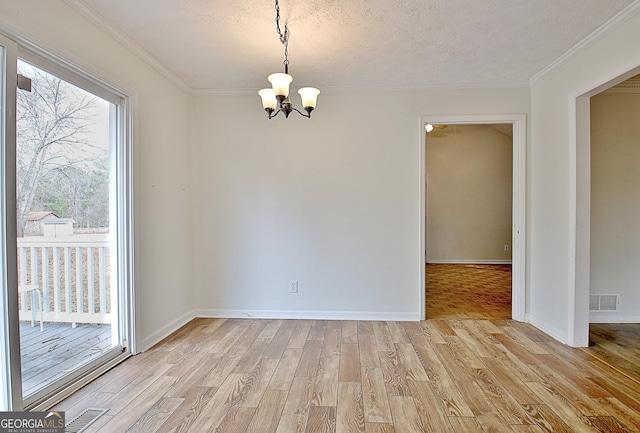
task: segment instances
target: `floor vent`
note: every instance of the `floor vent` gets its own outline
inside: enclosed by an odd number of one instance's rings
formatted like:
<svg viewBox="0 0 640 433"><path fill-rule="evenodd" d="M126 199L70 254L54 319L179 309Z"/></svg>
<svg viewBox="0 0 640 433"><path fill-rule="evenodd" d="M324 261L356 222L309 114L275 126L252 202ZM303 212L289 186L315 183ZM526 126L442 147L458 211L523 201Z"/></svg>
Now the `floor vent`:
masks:
<svg viewBox="0 0 640 433"><path fill-rule="evenodd" d="M101 416L108 411L108 409L96 408L89 408L82 413L77 417L66 425L65 429L65 433L79 433L83 432L86 428L92 424Z"/></svg>
<svg viewBox="0 0 640 433"><path fill-rule="evenodd" d="M619 311L619 294L592 294L590 296L590 300L589 311L599 311L612 312Z"/></svg>

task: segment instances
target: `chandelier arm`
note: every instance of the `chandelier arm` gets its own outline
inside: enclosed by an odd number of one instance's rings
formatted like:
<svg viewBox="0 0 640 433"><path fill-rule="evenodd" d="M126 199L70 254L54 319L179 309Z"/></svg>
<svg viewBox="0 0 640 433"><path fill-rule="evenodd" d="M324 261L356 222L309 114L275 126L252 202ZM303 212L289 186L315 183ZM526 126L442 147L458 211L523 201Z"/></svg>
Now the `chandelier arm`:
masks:
<svg viewBox="0 0 640 433"><path fill-rule="evenodd" d="M268 119L271 119L275 117L281 112L285 113L285 116L288 117L288 113L295 111L299 114L304 117L309 118L311 117L311 110L307 111L307 113L303 113L303 112L296 108L291 106L289 109L279 109L276 111L270 110L266 110L268 115Z"/></svg>
<svg viewBox="0 0 640 433"><path fill-rule="evenodd" d="M273 110L270 112L268 112L268 119L271 119L277 116L277 115L283 110L279 109L278 110L274 112Z"/></svg>
<svg viewBox="0 0 640 433"><path fill-rule="evenodd" d="M294 107L291 108L294 110L304 117L309 118L311 117L311 111L309 111L306 113L301 112L301 111Z"/></svg>

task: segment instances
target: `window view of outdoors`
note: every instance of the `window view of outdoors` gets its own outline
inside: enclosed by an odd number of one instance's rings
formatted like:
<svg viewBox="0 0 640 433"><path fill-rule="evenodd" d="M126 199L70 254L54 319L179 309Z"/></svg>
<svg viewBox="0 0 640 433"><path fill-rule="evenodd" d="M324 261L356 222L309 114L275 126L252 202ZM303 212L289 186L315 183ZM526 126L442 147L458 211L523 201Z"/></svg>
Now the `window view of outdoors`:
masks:
<svg viewBox="0 0 640 433"><path fill-rule="evenodd" d="M112 262L109 232L110 199L109 159L110 103L21 60L18 66L19 73L33 80L31 92L19 90L17 108L17 188L18 262L23 393L26 398L117 344L117 339L112 336L112 325L116 319L116 291L112 286L116 274L110 272Z"/></svg>

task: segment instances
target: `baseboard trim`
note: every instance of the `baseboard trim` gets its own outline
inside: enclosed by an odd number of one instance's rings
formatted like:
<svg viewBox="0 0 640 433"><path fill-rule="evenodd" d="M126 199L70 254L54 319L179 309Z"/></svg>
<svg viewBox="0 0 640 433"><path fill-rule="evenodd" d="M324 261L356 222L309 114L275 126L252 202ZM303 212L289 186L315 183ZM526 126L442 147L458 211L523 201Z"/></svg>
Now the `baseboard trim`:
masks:
<svg viewBox="0 0 640 433"><path fill-rule="evenodd" d="M194 319L199 318L242 318L275 319L329 320L357 320L380 321L421 321L419 312L410 313L390 312L335 311L311 311L267 310L238 310L216 309L197 309L189 312L171 322L147 337L141 340L139 353L147 350ZM524 320L564 344L567 344L566 334L536 319L527 312ZM598 322L591 320L592 323L629 323L640 322L640 317L616 317L614 322L610 320ZM606 317L602 316L597 319Z"/></svg>
<svg viewBox="0 0 640 433"><path fill-rule="evenodd" d="M162 340L188 323L196 317L193 310L184 314L180 317L172 321L140 341L138 348L138 353L146 351Z"/></svg>
<svg viewBox="0 0 640 433"><path fill-rule="evenodd" d="M484 259L428 259L426 262L429 264L462 264L493 265L503 265L512 264L512 260Z"/></svg>
<svg viewBox="0 0 640 433"><path fill-rule="evenodd" d="M138 353L146 351L162 340L188 323L195 318L248 318L271 319L294 319L317 320L358 320L381 321L420 321L420 312L410 313L379 312L341 311L290 311L268 310L237 310L215 309L198 309L188 312L159 329L152 334L140 340Z"/></svg>
<svg viewBox="0 0 640 433"><path fill-rule="evenodd" d="M535 317L529 314L528 317L528 321L529 323L558 341L564 344L568 344L567 334L563 331L554 327L550 326L544 322L536 319Z"/></svg>
<svg viewBox="0 0 640 433"><path fill-rule="evenodd" d="M194 311L195 317L202 318L249 318L272 319L295 319L318 320L359 320L382 321L420 321L420 316L419 312L411 313L387 312L338 311L305 311L261 310L237 310L215 309L199 309Z"/></svg>
<svg viewBox="0 0 640 433"><path fill-rule="evenodd" d="M620 316L619 314L603 313L590 313L589 320L590 323L640 323L640 316Z"/></svg>

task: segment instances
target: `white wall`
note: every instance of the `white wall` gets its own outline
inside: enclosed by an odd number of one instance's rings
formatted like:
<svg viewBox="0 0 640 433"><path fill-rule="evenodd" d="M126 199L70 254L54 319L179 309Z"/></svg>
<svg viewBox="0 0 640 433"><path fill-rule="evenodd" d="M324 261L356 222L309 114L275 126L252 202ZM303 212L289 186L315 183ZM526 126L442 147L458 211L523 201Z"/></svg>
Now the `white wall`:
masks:
<svg viewBox="0 0 640 433"><path fill-rule="evenodd" d="M197 314L229 316L327 317L409 319L419 319L419 288L423 270L420 261L420 139L423 132L418 121L421 115L484 113L529 113L529 88L512 89L443 90L408 93L322 93L311 121L299 117L267 119L257 95L237 96L204 96L195 98L193 113L193 144L194 226L199 229L194 239L195 278ZM289 279L299 279L299 294L288 294L287 285Z"/></svg>
<svg viewBox="0 0 640 433"><path fill-rule="evenodd" d="M257 95L212 96L192 98L60 1L10 0L0 2L0 26L34 42L101 77L136 92L136 266L139 337L143 349L190 316L194 308L201 315L254 315L418 319L420 310L418 289L423 270L420 261L420 138L419 116L514 113L530 114L530 92L529 88L445 90L398 93L322 93L313 120L299 118L266 120ZM300 294L287 294L289 279L300 280Z"/></svg>
<svg viewBox="0 0 640 433"><path fill-rule="evenodd" d="M138 310L138 337L140 349L146 348L191 313L193 307L192 288L189 170L189 96L124 47L82 17L60 0L3 0L0 4L0 27L15 37L24 38L81 67L105 80L135 93L135 223L136 245L136 299Z"/></svg>
<svg viewBox="0 0 640 433"><path fill-rule="evenodd" d="M640 227L640 121L640 93L614 94L606 93L591 98L591 257L590 290L591 294L620 294L620 310L615 313L591 313L592 321L623 322L640 322Z"/></svg>
<svg viewBox="0 0 640 433"><path fill-rule="evenodd" d="M531 321L560 340L574 344L585 344L583 332L578 342L573 341L572 326L573 296L569 275L575 271L574 263L570 262L569 247L570 233L576 229L570 218L571 198L570 189L570 176L575 170L575 164L570 163L570 126L569 111L570 95L591 89L624 72L640 66L640 15L636 13L596 42L580 51L568 61L532 84L531 92L532 106L530 170L531 191L530 206L530 291L531 295L530 316ZM576 287L580 299L588 299L588 287ZM589 314L585 311L575 311L586 324ZM588 308L588 303L580 301L580 309Z"/></svg>
<svg viewBox="0 0 640 433"><path fill-rule="evenodd" d="M427 135L426 157L427 173L427 238L426 243L428 263L511 263L512 191L512 153L513 139L488 125L451 125L443 130L436 129ZM509 250L505 252L504 245L509 245Z"/></svg>

